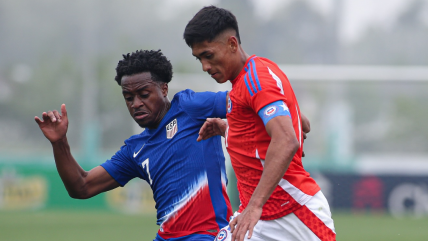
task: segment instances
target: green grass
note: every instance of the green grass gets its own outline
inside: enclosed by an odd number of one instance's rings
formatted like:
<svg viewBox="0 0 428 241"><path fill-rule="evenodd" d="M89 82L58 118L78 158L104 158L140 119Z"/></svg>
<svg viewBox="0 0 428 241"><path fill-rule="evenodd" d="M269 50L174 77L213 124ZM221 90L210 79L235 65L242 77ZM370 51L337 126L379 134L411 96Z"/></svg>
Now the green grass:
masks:
<svg viewBox="0 0 428 241"><path fill-rule="evenodd" d="M337 240L352 241L367 241L372 240L381 241L385 240L392 241L428 241L428 218L415 218L409 217L397 219L387 215L353 215L344 213L334 214L333 212L333 219L334 219L337 236Z"/></svg>
<svg viewBox="0 0 428 241"><path fill-rule="evenodd" d="M0 212L0 241L70 241L74 240L85 241L126 241L131 240L146 241L153 240L157 231L158 227L155 223L155 214L139 215L127 215L113 212L101 211L69 210L70 211L55 211L19 212ZM368 241L372 240L381 241L383 240L394 241L410 240L408 241L428 240L428 218L411 218L395 219L387 215L355 215L344 213L333 213L337 235L337 240L351 241L355 240L362 241Z"/></svg>
<svg viewBox="0 0 428 241"><path fill-rule="evenodd" d="M0 212L0 241L77 241L75 240L83 241L126 241L135 240L144 241L153 240L158 229L156 222L155 214L149 215L127 215L111 212L75 210L77 211L52 211L30 212Z"/></svg>

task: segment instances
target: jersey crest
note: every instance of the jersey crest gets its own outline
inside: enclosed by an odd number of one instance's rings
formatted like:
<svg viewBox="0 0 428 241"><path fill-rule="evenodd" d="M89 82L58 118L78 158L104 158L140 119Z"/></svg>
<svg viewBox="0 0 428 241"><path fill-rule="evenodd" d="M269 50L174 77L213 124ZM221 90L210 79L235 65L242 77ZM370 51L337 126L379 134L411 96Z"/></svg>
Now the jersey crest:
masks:
<svg viewBox="0 0 428 241"><path fill-rule="evenodd" d="M227 113L231 113L232 109L232 102L230 97L228 98L227 109Z"/></svg>
<svg viewBox="0 0 428 241"><path fill-rule="evenodd" d="M227 231L224 229L222 229L218 234L215 240L216 241L225 241L228 235L227 236Z"/></svg>
<svg viewBox="0 0 428 241"><path fill-rule="evenodd" d="M178 129L177 123L177 119L175 119L172 121L167 125L166 126L166 133L167 139L172 139L175 134L177 133Z"/></svg>

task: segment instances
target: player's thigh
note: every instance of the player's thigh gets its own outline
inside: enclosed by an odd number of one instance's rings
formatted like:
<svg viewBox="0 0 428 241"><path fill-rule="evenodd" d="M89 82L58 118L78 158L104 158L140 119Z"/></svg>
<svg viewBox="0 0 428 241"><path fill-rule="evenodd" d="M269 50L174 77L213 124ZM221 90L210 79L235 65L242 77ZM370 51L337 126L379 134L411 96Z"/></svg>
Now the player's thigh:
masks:
<svg viewBox="0 0 428 241"><path fill-rule="evenodd" d="M245 237L244 241L299 241L306 240L304 241L321 240L316 237L310 229L308 229L294 214L290 214L278 219L266 221L260 219L256 225L255 225L251 239L247 239L248 235L248 231ZM231 241L232 233L231 235L229 226L224 227L226 228L221 229L216 238L215 241Z"/></svg>
<svg viewBox="0 0 428 241"><path fill-rule="evenodd" d="M327 240L325 241L335 240L336 233L335 235L334 225L328 203L321 191L320 191L310 199L304 206L292 213L278 219L265 221L261 220L257 224L262 231L258 235L265 240L298 241L302 240L309 241Z"/></svg>
<svg viewBox="0 0 428 241"><path fill-rule="evenodd" d="M308 241L317 241L321 240L300 220L293 212L283 217L273 220L264 221L262 220L260 224L263 231L260 235L264 240L275 241L299 241L303 240Z"/></svg>
<svg viewBox="0 0 428 241"><path fill-rule="evenodd" d="M336 240L336 235L333 221L328 203L321 191L315 195L303 206L297 210L293 212L293 215L286 215L291 217L295 220L297 217L298 221L295 221L295 227L298 227L300 231L303 231L298 235L306 235L299 238L302 240L314 240L331 241Z"/></svg>
<svg viewBox="0 0 428 241"><path fill-rule="evenodd" d="M334 232L335 232L334 222L332 218L332 216L329 205L327 200L321 191L319 191L304 205L313 213L330 229Z"/></svg>

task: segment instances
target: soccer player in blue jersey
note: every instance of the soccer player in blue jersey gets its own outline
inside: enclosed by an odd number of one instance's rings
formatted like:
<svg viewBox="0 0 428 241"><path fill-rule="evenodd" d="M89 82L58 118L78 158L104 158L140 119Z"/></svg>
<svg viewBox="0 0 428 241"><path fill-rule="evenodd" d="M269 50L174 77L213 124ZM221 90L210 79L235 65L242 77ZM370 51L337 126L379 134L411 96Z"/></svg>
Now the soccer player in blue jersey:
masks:
<svg viewBox="0 0 428 241"><path fill-rule="evenodd" d="M226 92L210 92L196 93L191 90L182 91L176 94L171 102L168 98L168 84L172 78L172 65L160 51L148 51L144 50L125 55L116 68L117 75L115 79L122 89L122 93L130 114L144 131L125 140L125 144L109 160L89 171L83 170L71 154L66 135L68 128L68 117L65 105L61 105L61 114L57 110L42 113L42 119L34 117L45 136L52 144L57 169L70 196L74 198L85 199L126 184L132 178L141 178L148 182L153 191L153 196L156 201L158 232L154 241L169 240L179 241L190 240L213 240L220 229L228 224L228 219L232 214L231 206L226 191L225 161L219 136L199 142L196 141L199 130L207 118L212 117L226 118Z"/></svg>

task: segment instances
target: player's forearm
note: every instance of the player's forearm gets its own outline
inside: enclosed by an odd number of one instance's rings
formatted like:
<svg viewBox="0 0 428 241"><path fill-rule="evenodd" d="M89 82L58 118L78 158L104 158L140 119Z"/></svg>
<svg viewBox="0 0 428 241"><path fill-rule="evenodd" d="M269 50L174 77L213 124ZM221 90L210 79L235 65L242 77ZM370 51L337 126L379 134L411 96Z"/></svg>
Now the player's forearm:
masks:
<svg viewBox="0 0 428 241"><path fill-rule="evenodd" d="M286 139L282 138L277 138L273 137L267 151L266 158L262 175L260 181L255 190L249 202L248 206L261 207L264 205L271 195L288 168L289 164L291 163L292 159L299 147L297 139L293 138Z"/></svg>
<svg viewBox="0 0 428 241"><path fill-rule="evenodd" d="M64 138L56 142L52 143L53 150L56 166L59 174L70 196L74 198L82 198L84 195L84 177L88 174L80 166L73 157L71 153L69 145L66 136Z"/></svg>

